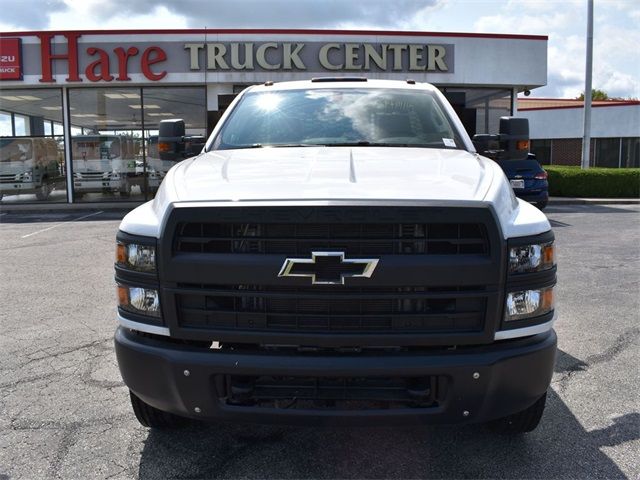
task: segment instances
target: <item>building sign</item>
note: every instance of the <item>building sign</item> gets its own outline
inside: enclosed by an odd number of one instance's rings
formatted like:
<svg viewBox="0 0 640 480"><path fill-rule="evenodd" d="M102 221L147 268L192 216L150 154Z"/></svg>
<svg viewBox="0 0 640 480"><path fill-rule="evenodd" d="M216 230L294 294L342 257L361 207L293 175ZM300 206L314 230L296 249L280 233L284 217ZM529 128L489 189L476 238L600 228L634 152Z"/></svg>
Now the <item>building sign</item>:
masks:
<svg viewBox="0 0 640 480"><path fill-rule="evenodd" d="M21 46L21 38L0 38L0 80L22 80Z"/></svg>
<svg viewBox="0 0 640 480"><path fill-rule="evenodd" d="M175 43L165 45L164 49L157 45L145 43L106 45L80 44L80 33L70 32L64 34L67 48L54 48L54 33L40 33L40 83L55 83L54 72L62 67L68 82L81 82L85 80L92 82L131 81L130 73L141 73L147 81L160 81L167 75L169 69L174 72L176 64L187 64L189 71L252 72L296 71L327 72L418 72L453 73L454 45L450 44L357 43L281 42L183 43L180 50ZM187 57L181 61L177 56Z"/></svg>
<svg viewBox="0 0 640 480"><path fill-rule="evenodd" d="M252 43L231 43L185 43L184 48L189 52L190 70L201 70L204 66L207 70L220 71L260 70L265 71L304 71L308 69L315 71L377 71L434 72L453 73L453 45L433 44L359 43L280 43L274 42Z"/></svg>
<svg viewBox="0 0 640 480"><path fill-rule="evenodd" d="M412 80L445 85L507 86L518 85L534 86L546 83L546 37L507 35L402 32L308 31L245 31L175 30L177 31L36 32L20 35L0 32L0 77L3 87L11 83L26 85L130 84L225 85L246 85L268 81L303 80L312 77L350 75L381 79Z"/></svg>

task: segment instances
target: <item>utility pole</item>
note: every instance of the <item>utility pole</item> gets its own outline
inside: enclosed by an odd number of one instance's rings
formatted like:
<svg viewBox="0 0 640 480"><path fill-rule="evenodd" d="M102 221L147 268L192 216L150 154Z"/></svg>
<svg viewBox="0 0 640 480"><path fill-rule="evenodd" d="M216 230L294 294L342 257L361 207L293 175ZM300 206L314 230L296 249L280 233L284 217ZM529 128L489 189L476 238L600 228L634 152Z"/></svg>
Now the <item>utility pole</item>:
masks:
<svg viewBox="0 0 640 480"><path fill-rule="evenodd" d="M587 31L586 58L584 101L584 127L581 166L582 169L588 169L590 161L591 125L592 87L592 68L593 46L593 0L588 0Z"/></svg>

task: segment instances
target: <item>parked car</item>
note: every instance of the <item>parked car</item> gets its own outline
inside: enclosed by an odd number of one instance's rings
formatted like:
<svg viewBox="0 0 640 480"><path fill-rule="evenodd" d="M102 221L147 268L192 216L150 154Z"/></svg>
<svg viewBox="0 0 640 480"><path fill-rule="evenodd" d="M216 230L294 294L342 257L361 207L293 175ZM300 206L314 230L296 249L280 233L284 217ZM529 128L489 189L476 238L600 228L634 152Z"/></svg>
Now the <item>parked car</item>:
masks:
<svg viewBox="0 0 640 480"><path fill-rule="evenodd" d="M548 176L546 171L542 168L535 155L530 153L526 160L496 160L507 176L516 196L533 204L541 210L547 206L549 194L548 193Z"/></svg>

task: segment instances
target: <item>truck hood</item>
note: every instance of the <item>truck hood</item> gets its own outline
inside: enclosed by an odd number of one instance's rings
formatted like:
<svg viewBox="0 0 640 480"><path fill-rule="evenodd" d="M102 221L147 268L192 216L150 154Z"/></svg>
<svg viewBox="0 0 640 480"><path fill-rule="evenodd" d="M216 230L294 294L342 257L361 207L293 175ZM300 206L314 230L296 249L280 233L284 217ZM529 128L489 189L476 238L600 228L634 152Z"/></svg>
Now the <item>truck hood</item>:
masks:
<svg viewBox="0 0 640 480"><path fill-rule="evenodd" d="M340 199L375 199L451 201L478 201L484 198L492 182L495 170L488 160L463 150L385 147L280 147L230 150L205 153L195 158L181 163L173 169L173 179L166 194L171 202L212 201L285 200Z"/></svg>
<svg viewBox="0 0 640 480"><path fill-rule="evenodd" d="M440 206L489 206L495 213L505 238L535 235L549 230L550 226L544 214L531 205L516 198L503 172L495 162L468 151L418 148L364 147L322 147L264 148L210 152L177 164L166 175L154 199L131 212L123 219L120 228L127 233L160 238L164 220L172 208L205 207L215 204L264 203L355 201L383 201Z"/></svg>

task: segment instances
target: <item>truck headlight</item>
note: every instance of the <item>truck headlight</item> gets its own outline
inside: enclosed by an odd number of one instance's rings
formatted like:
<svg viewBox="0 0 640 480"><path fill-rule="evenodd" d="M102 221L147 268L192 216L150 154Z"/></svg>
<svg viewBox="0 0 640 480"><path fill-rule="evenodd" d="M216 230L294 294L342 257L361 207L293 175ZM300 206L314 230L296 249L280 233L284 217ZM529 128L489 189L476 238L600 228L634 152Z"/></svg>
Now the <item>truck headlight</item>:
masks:
<svg viewBox="0 0 640 480"><path fill-rule="evenodd" d="M505 316L505 321L511 321L540 316L550 312L554 309L554 304L553 287L547 287L547 288L526 290L507 293Z"/></svg>
<svg viewBox="0 0 640 480"><path fill-rule="evenodd" d="M555 250L553 242L517 246L509 248L509 273L525 273L541 271L551 269L555 264Z"/></svg>
<svg viewBox="0 0 640 480"><path fill-rule="evenodd" d="M130 312L148 316L160 317L160 304L158 292L156 289L118 285L117 290L119 307Z"/></svg>
<svg viewBox="0 0 640 480"><path fill-rule="evenodd" d="M137 244L133 243L125 243L118 241L116 249L116 264L124 268L130 269L143 272L156 272L156 263L155 246Z"/></svg>

